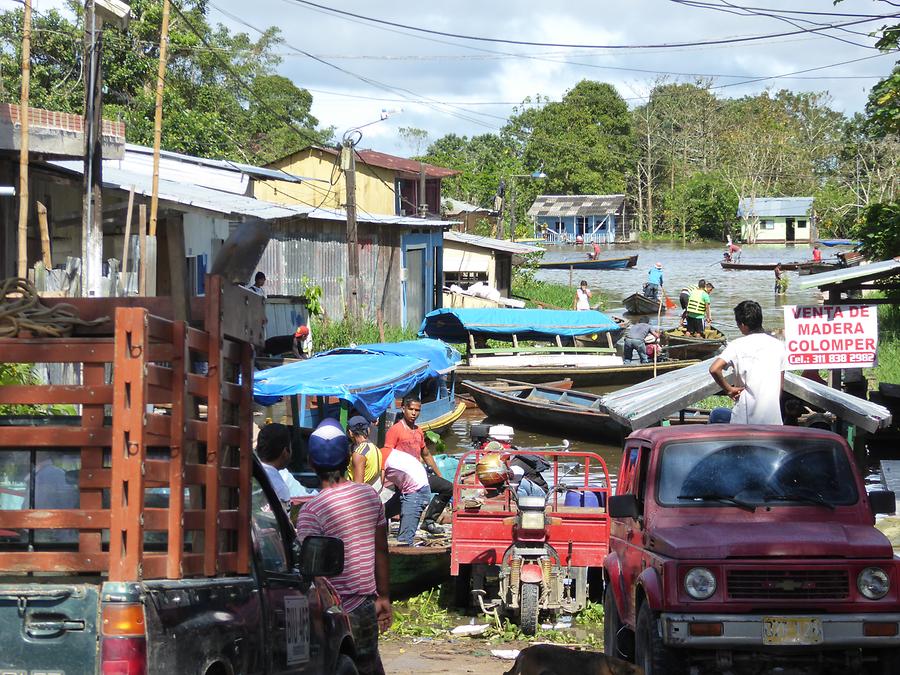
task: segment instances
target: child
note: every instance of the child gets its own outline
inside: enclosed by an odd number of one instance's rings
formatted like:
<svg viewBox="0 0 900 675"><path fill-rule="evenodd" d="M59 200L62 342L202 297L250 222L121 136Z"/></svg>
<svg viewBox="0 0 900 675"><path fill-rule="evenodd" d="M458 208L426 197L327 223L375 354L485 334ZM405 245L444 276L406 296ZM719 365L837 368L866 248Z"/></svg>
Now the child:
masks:
<svg viewBox="0 0 900 675"><path fill-rule="evenodd" d="M591 292L586 281L587 280L582 280L579 287L576 291L573 309L581 311L590 309Z"/></svg>

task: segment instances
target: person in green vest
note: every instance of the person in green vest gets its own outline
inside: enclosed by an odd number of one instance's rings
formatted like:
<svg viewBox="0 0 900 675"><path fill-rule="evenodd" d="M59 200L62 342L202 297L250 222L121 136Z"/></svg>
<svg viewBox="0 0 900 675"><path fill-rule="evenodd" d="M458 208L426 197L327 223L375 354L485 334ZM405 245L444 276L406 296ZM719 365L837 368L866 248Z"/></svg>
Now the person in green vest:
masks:
<svg viewBox="0 0 900 675"><path fill-rule="evenodd" d="M689 294L686 312L686 329L687 333L694 337L703 337L705 329L704 320L708 323L711 321L710 305L711 301L709 294L714 288L713 284L707 281L704 287L697 287Z"/></svg>

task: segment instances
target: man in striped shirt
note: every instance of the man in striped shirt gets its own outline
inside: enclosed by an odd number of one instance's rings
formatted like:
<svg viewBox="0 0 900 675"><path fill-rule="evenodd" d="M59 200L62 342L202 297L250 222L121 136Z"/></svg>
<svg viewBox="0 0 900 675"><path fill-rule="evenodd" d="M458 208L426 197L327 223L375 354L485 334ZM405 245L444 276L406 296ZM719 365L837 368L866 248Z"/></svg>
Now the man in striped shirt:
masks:
<svg viewBox="0 0 900 675"><path fill-rule="evenodd" d="M310 535L322 535L340 538L344 542L345 562L343 573L330 579L349 615L357 650L356 666L362 675L384 673L378 650L378 634L388 629L393 621L389 593L387 527L383 504L371 485L348 481L345 476L350 459L349 443L345 432L335 419L326 419L321 422L310 437L308 445L309 460L321 482L321 492L303 507L296 522L299 541Z"/></svg>

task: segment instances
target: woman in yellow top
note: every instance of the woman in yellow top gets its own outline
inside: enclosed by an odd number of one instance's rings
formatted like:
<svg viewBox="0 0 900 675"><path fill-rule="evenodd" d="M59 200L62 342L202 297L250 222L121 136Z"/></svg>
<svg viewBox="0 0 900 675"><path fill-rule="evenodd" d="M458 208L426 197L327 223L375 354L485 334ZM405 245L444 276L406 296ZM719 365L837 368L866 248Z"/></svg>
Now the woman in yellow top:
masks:
<svg viewBox="0 0 900 675"><path fill-rule="evenodd" d="M369 441L370 423L362 416L353 416L348 422L348 434L350 438L352 450L350 463L347 469L347 478L353 482L371 484L376 491L380 491L382 486L382 463L381 450L373 443Z"/></svg>

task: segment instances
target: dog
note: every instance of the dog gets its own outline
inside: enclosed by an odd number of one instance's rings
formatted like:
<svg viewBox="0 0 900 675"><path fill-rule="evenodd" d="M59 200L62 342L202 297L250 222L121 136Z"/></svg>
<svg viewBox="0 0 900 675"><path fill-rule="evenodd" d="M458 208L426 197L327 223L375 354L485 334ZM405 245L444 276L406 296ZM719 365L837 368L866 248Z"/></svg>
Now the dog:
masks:
<svg viewBox="0 0 900 675"><path fill-rule="evenodd" d="M512 667L505 675L643 675L643 669L635 665L619 659L608 656L601 652L579 651L556 645L534 645L521 651Z"/></svg>

